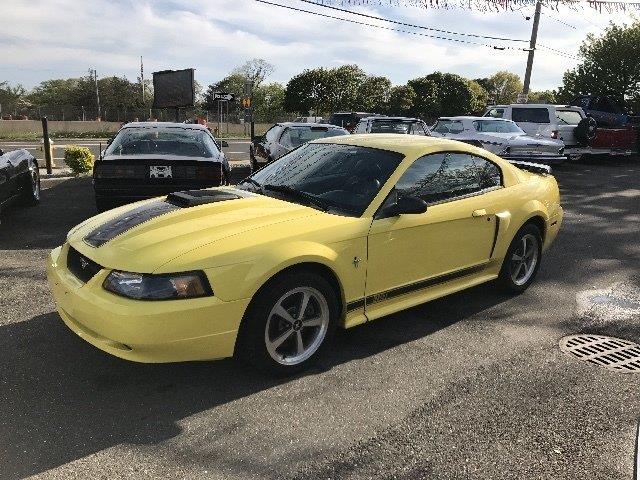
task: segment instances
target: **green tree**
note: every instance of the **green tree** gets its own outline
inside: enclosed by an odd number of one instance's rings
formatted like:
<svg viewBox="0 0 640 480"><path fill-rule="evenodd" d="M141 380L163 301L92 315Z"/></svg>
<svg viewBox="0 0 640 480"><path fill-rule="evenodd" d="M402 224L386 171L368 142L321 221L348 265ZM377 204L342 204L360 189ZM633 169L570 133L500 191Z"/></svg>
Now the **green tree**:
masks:
<svg viewBox="0 0 640 480"><path fill-rule="evenodd" d="M253 96L255 121L265 123L274 123L283 119L286 114L284 107L285 88L280 83L275 83L263 84L255 90Z"/></svg>
<svg viewBox="0 0 640 480"><path fill-rule="evenodd" d="M496 104L508 104L515 103L517 99L517 95L523 91L523 85L519 76L511 72L505 71L499 71L490 77L482 79L474 80L481 85L489 93L489 100Z"/></svg>
<svg viewBox="0 0 640 480"><path fill-rule="evenodd" d="M284 100L284 107L286 111L299 113L303 115L313 111L317 114L330 111L334 97L332 93L335 78L329 70L322 68L308 69L290 79L286 86Z"/></svg>
<svg viewBox="0 0 640 480"><path fill-rule="evenodd" d="M532 103L555 104L557 101L556 91L551 90L546 90L542 91L533 91L529 92L528 97L528 103Z"/></svg>
<svg viewBox="0 0 640 480"><path fill-rule="evenodd" d="M379 113L384 112L387 108L389 103L392 86L391 82L388 78L381 76L369 76L359 85L356 96L356 104L355 109L367 112Z"/></svg>
<svg viewBox="0 0 640 480"><path fill-rule="evenodd" d="M409 82L416 92L417 98L414 104L414 114L426 119L434 119L441 116L446 116L466 114L473 112L476 99L467 79L455 74L436 72L420 79L416 79Z"/></svg>
<svg viewBox="0 0 640 480"><path fill-rule="evenodd" d="M4 81L0 83L0 114L11 114L16 113L29 103L26 94L25 88L19 84L13 87L8 82Z"/></svg>
<svg viewBox="0 0 640 480"><path fill-rule="evenodd" d="M437 117L436 111L437 107L436 99L438 94L438 86L435 81L432 80L427 77L422 77L410 80L406 84L415 92L415 97L409 113L413 116L425 119L433 119Z"/></svg>
<svg viewBox="0 0 640 480"><path fill-rule="evenodd" d="M619 101L629 101L640 97L640 20L636 19L631 25L620 25L611 24L602 35L588 34L579 51L582 61L576 68L566 71L563 77L563 85L560 90L559 97L564 101L568 101L576 94L588 94L611 95Z"/></svg>
<svg viewBox="0 0 640 480"><path fill-rule="evenodd" d="M410 85L401 85L390 88L389 101L387 107L386 112L391 115L405 116L410 114L416 98L416 93Z"/></svg>
<svg viewBox="0 0 640 480"><path fill-rule="evenodd" d="M484 110L488 103L489 95L485 88L481 84L474 80L467 80L468 86L472 93L472 97L470 113L482 114Z"/></svg>
<svg viewBox="0 0 640 480"><path fill-rule="evenodd" d="M327 92L329 103L328 107L331 111L346 110L355 110L357 106L357 96L359 87L364 81L366 77L366 73L361 68L356 65L342 65L342 66L334 68L328 70L328 76L327 80L328 84Z"/></svg>

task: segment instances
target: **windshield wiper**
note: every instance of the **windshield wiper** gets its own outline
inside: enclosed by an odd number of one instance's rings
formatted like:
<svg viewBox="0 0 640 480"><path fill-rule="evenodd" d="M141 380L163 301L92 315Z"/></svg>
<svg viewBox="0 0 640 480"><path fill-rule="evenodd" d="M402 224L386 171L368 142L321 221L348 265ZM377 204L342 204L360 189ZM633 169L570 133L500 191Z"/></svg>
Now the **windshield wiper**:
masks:
<svg viewBox="0 0 640 480"><path fill-rule="evenodd" d="M264 189L280 193L284 193L297 198L305 200L309 203L316 206L318 208L323 211L327 211L329 208L328 204L321 199L313 195L293 188L287 185L280 185L264 184Z"/></svg>
<svg viewBox="0 0 640 480"><path fill-rule="evenodd" d="M241 181L243 182L240 183L249 183L257 187L260 194L264 194L264 186L250 177L248 177Z"/></svg>

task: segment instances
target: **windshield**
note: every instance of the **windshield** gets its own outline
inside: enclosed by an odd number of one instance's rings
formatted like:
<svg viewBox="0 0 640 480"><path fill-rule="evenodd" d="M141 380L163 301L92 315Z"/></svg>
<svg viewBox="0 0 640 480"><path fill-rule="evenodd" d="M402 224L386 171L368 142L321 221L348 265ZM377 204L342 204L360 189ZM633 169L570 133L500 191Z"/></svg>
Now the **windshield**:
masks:
<svg viewBox="0 0 640 480"><path fill-rule="evenodd" d="M349 133L347 131L335 128L319 127L289 127L282 136L281 144L290 148L296 148L301 145L316 139L344 135Z"/></svg>
<svg viewBox="0 0 640 480"><path fill-rule="evenodd" d="M372 122L371 127L370 133L388 133L407 134L413 122L412 121L392 120L377 120Z"/></svg>
<svg viewBox="0 0 640 480"><path fill-rule="evenodd" d="M579 112L570 110L556 110L556 114L558 119L561 124L576 125L583 119Z"/></svg>
<svg viewBox="0 0 640 480"><path fill-rule="evenodd" d="M460 133L464 130L463 125L461 121L453 120L438 120L432 130L440 134L456 134Z"/></svg>
<svg viewBox="0 0 640 480"><path fill-rule="evenodd" d="M328 206L328 211L351 216L360 216L403 159L403 155L389 151L357 146L318 143L305 145L289 153L258 171L238 187L271 196L283 197L289 201L305 204L309 203L300 195L286 195L283 188L269 189L270 186L283 187L303 193L307 198L316 198Z"/></svg>
<svg viewBox="0 0 640 480"><path fill-rule="evenodd" d="M182 157L200 157L211 158L219 152L211 136L205 131L198 129L174 127L129 127L121 130L106 150L105 155L125 156L146 155L168 155Z"/></svg>
<svg viewBox="0 0 640 480"><path fill-rule="evenodd" d="M524 133L524 131L518 127L515 123L511 121L485 120L477 120L473 122L474 128L476 131L486 133Z"/></svg>

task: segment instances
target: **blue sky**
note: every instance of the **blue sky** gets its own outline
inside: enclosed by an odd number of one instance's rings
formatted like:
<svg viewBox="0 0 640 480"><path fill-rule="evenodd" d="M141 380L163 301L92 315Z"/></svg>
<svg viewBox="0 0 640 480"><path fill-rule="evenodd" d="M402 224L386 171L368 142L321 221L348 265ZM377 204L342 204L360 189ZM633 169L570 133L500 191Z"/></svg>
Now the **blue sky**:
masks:
<svg viewBox="0 0 640 480"><path fill-rule="evenodd" d="M79 76L94 66L100 76L123 75L134 81L139 71L139 56L143 55L146 75L156 70L192 67L196 69L196 78L203 86L217 81L235 67L254 57L263 58L276 66L270 80L285 83L292 76L306 68L356 63L368 73L387 76L396 84L439 70L474 78L487 76L502 68L523 75L527 53L520 51L499 51L480 46L454 43L332 20L258 3L254 0L87 0L3 0L0 34L0 79L29 88L46 79ZM443 29L494 36L528 39L532 24L523 17L533 14L533 7L526 7L519 11L486 13L477 11L424 9L406 6L382 7L378 5L354 6L345 2L346 8L397 20ZM565 8L555 11L544 8L539 35L540 43L575 54L587 33L600 33L610 20L623 22L625 14L610 15L587 9L576 11ZM556 88L561 82L563 72L577 62L540 49L536 54L532 79L532 89ZM358 18L294 0L273 0L274 2L348 18ZM389 26L374 20L368 22Z"/></svg>

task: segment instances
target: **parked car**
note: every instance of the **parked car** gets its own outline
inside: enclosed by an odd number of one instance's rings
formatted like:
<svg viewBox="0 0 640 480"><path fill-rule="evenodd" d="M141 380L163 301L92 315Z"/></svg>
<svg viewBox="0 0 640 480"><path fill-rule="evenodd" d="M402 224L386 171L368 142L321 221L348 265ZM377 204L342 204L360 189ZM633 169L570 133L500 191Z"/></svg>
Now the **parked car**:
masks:
<svg viewBox="0 0 640 480"><path fill-rule="evenodd" d="M421 135L425 136L430 134L429 127L421 120L417 118L405 117L396 117L376 116L361 119L358 123L353 132L354 134L367 133L387 133L406 134Z"/></svg>
<svg viewBox="0 0 640 480"><path fill-rule="evenodd" d="M344 135L349 135L349 130L329 124L318 124L287 122L275 124L264 135L253 139L250 146L250 159L252 167L254 171L262 166L279 158L292 150L309 141L322 138Z"/></svg>
<svg viewBox="0 0 640 480"><path fill-rule="evenodd" d="M578 95L570 103L570 104L581 108L587 116L594 117L599 127L609 127L618 128L630 124L636 124L640 123L640 117L628 114L623 103L614 99L613 97L605 95Z"/></svg>
<svg viewBox="0 0 640 480"><path fill-rule="evenodd" d="M40 179L37 161L34 156L24 149L20 149L5 153L0 149L0 210L7 207L15 202L21 203L24 205L35 205L39 203L40 199Z"/></svg>
<svg viewBox="0 0 640 480"><path fill-rule="evenodd" d="M546 167L523 166L539 173L525 171L487 151L460 142L409 135L362 135L325 138L308 143L266 166L235 187L180 192L95 216L71 230L63 245L51 251L47 267L49 281L62 321L86 341L111 354L132 361L161 362L215 359L235 355L273 373L293 373L310 365L328 350L336 327L348 328L494 279L507 292L521 293L533 282L545 250L554 242L563 218L557 182Z"/></svg>
<svg viewBox="0 0 640 480"><path fill-rule="evenodd" d="M582 108L572 105L526 104L517 104L513 105L502 105L492 106L487 109L485 116L512 120L528 134L562 140L565 145L565 152L569 157L574 158L587 154L629 155L637 152L638 144L638 130L633 126L628 124L623 127L615 128L605 127L601 125L592 117L586 115Z"/></svg>
<svg viewBox="0 0 640 480"><path fill-rule="evenodd" d="M352 132L356 126L359 121L363 118L377 116L376 114L363 112L337 112L330 115L328 122L330 124L342 127Z"/></svg>
<svg viewBox="0 0 640 480"><path fill-rule="evenodd" d="M526 134L515 122L501 118L494 118L470 116L458 116L456 117L442 117L438 119L432 130L432 135L449 138L478 146L509 160L515 160L548 163L562 163L565 159L563 141Z"/></svg>
<svg viewBox="0 0 640 480"><path fill-rule="evenodd" d="M220 147L227 146L226 142L217 142L204 125L163 122L136 122L124 125L110 142L94 166L93 173L96 206L99 212L124 204L170 193L179 190L204 188L226 184L230 171L228 162Z"/></svg>

